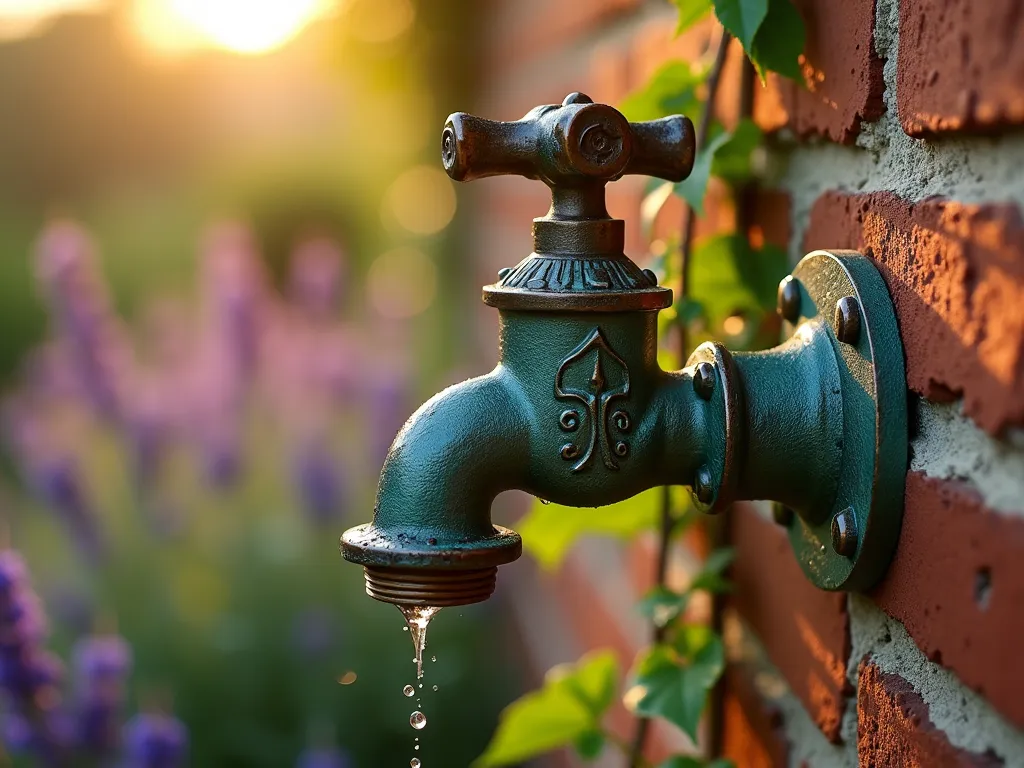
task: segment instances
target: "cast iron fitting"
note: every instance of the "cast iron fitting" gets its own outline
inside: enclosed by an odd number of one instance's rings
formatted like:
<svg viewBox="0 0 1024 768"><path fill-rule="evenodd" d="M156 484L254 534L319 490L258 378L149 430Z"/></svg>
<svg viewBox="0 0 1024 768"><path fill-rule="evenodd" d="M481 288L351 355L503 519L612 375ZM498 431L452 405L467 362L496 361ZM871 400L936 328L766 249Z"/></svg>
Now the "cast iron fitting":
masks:
<svg viewBox="0 0 1024 768"><path fill-rule="evenodd" d="M906 462L906 406L902 351L889 294L871 261L853 252L816 252L807 256L779 289L787 341L766 352L732 354L717 342L701 345L681 371L663 372L657 361L657 312L671 305L672 292L624 255L624 222L607 217L603 185L631 172L679 181L691 171L694 155L693 127L685 116L632 124L613 108L575 92L560 105L539 106L518 121L503 124L459 113L449 117L442 136L442 161L451 178L462 181L509 173L541 180L552 189L549 214L534 220L534 251L483 290L483 301L499 311L498 365L491 373L449 388L421 406L396 437L383 468L372 522L346 531L341 542L344 558L364 566L368 594L381 601L411 606L461 605L485 600L494 590L496 568L519 557L522 545L516 532L492 524L489 510L497 494L514 488L563 505L594 507L618 502L657 485L690 486L696 508L713 513L744 499L776 500L800 564L812 582L825 589L866 589L882 575L898 539Z"/></svg>

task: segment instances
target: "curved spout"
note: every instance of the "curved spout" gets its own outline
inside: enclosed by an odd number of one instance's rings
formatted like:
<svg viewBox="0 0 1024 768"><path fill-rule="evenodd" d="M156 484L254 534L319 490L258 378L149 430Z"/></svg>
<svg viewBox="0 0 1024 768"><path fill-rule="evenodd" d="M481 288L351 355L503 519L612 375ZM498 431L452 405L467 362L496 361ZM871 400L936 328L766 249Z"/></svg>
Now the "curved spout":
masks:
<svg viewBox="0 0 1024 768"><path fill-rule="evenodd" d="M430 399L407 422L394 441L383 467L372 523L346 531L341 542L345 559L365 566L368 594L384 601L410 605L461 605L485 599L493 592L496 567L520 557L522 543L517 533L491 524L490 507L499 492L521 486L528 466L532 408L516 378L501 364L491 373L453 386Z"/></svg>

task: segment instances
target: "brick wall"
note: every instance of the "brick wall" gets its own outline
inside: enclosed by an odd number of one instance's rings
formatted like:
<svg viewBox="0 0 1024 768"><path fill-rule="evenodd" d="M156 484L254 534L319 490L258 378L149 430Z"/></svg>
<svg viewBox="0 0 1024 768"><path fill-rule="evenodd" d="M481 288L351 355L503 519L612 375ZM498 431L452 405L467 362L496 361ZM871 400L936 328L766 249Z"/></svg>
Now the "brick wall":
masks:
<svg viewBox="0 0 1024 768"><path fill-rule="evenodd" d="M816 248L856 248L876 260L893 295L906 350L913 430L904 524L897 556L886 578L867 596L820 593L803 578L784 537L760 504L734 509L731 534L739 551L725 631L730 661L723 707L725 751L742 766L1024 766L1024 443L1024 48L1024 0L799 0L808 29L807 90L776 81L756 94L754 117L771 135L772 180L754 207L764 236L788 247L792 261ZM706 27L673 40L673 10L666 3L635 0L493 0L487 5L481 99L472 108L487 117L516 119L537 103L556 103L573 90L614 104L670 57L695 57L709 42ZM526 640L539 670L599 644L616 648L627 665L647 634L630 605L650 581L654 543L643 539L624 551L606 542L583 541L558 575L537 574L527 561L512 567ZM530 252L529 221L546 210L547 194L537 183L497 178L460 193L475 210L476 261L481 285ZM625 180L609 187L610 210L628 222L627 250L636 257L644 252L636 223L643 180ZM734 210L721 189L712 187L703 233L735 225ZM731 58L718 108L725 120L736 119L738 55ZM682 546L674 554L672 579L682 584L697 565L699 547ZM483 357L493 358L495 316L483 310L477 336ZM686 745L677 731L661 727L652 743L652 758ZM678 227L682 208L668 205L657 227L662 234ZM626 733L629 718L618 711L612 724Z"/></svg>

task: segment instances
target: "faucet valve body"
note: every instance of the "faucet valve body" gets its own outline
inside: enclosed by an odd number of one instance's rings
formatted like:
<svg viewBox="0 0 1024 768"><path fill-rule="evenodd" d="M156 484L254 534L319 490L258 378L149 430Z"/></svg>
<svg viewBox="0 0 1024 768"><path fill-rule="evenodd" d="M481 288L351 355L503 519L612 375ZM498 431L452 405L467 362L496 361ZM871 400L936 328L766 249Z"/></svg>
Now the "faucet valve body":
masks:
<svg viewBox="0 0 1024 768"><path fill-rule="evenodd" d="M865 589L883 574L899 535L907 454L905 386L902 351L891 300L872 261L852 252L816 252L807 256L780 288L780 310L790 339L769 351L733 354L716 342L699 346L681 372L663 372L657 361L657 312L671 305L672 292L623 254L624 224L607 216L603 185L630 172L678 181L690 173L694 155L693 124L681 115L647 123L629 123L620 113L577 92L561 104L534 108L520 122L498 123L459 113L449 117L442 136L442 161L451 178L462 181L505 173L542 180L552 189L552 209L534 222L534 251L483 290L483 302L499 310L499 362L493 372L448 389L424 404L398 434L383 467L373 522L346 531L341 542L344 558L364 566L367 592L376 599L401 605L457 605L483 601L494 591L496 567L518 558L523 544L516 532L491 524L490 504L501 491L519 489L560 504L592 507L615 503L656 485L691 486L694 506L713 513L740 499L779 501L790 512L782 516L801 566L812 581L824 589Z"/></svg>

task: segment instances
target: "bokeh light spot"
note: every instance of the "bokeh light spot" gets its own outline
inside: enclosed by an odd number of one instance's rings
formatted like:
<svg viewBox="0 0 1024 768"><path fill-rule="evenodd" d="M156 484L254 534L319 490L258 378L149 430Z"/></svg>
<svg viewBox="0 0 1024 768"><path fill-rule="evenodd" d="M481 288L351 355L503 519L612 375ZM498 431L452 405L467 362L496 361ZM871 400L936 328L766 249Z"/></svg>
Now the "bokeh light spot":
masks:
<svg viewBox="0 0 1024 768"><path fill-rule="evenodd" d="M452 183L445 173L439 169L424 165L412 168L398 177L388 190L384 199L384 218L386 223L390 219L409 232L420 235L430 235L442 230L450 223L456 211L456 199Z"/></svg>

